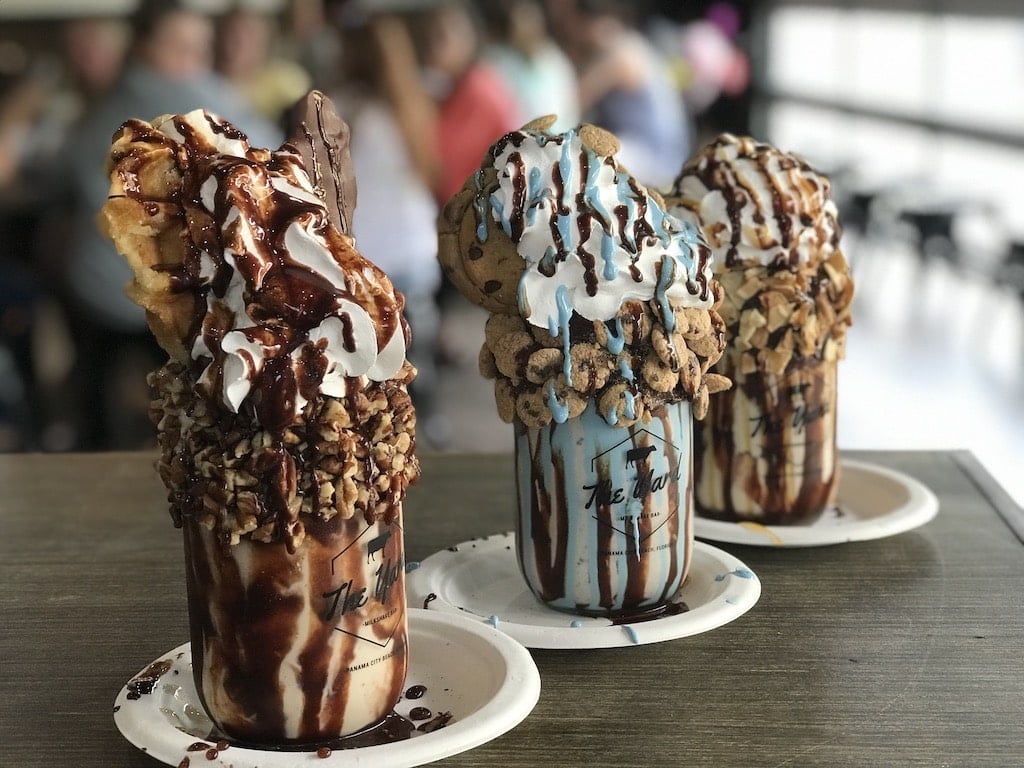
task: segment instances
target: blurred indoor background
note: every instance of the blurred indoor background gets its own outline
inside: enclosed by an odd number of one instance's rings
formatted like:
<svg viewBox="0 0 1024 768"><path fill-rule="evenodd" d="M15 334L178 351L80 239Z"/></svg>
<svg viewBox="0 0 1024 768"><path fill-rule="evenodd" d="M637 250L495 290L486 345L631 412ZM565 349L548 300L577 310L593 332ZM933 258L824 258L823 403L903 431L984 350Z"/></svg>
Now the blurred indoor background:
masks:
<svg viewBox="0 0 1024 768"><path fill-rule="evenodd" d="M566 125L588 119L637 138L628 166L652 187L670 183L683 159L720 131L747 133L801 154L832 179L858 290L846 361L840 367L840 447L845 448L970 448L1020 503L1024 497L1024 225L1016 191L1024 186L1024 7L1016 0L767 0L752 2L568 0L273 0L177 2L144 0L0 0L0 451L124 450L153 444L143 373L159 359L138 312L123 305L118 292L127 275L95 233L93 218L105 192L103 162L109 137L122 120L203 106L218 111L262 143L284 138L287 110L311 85L327 91L350 124L361 197L355 232L362 252L385 268L411 300L423 442L436 450L510 451L512 431L496 418L489 385L475 372L484 316L443 285L433 259L433 216L493 139L540 113L558 112ZM640 127L636 118L637 91L647 99Z"/></svg>

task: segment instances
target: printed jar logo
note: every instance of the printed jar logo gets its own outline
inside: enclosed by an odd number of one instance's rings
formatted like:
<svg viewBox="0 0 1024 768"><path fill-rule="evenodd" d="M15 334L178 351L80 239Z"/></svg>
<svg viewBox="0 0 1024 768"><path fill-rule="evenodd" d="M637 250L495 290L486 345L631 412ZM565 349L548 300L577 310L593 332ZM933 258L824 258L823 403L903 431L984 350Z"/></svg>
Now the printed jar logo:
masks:
<svg viewBox="0 0 1024 768"><path fill-rule="evenodd" d="M641 545L678 513L677 505L670 500L665 503L652 503L652 497L681 480L680 457L683 453L678 446L645 429L640 429L611 448L594 457L591 463L592 482L582 486L585 501L584 508L592 511L593 519L630 540L638 557L641 552ZM624 554L618 551L605 554Z"/></svg>
<svg viewBox="0 0 1024 768"><path fill-rule="evenodd" d="M791 404L791 415L787 415L780 408L779 413L765 412L750 418L751 426L751 437L756 437L760 434L767 435L776 435L784 433L789 429L794 436L803 434L808 426L826 416L829 412L828 403L823 401L814 403L808 401L808 390L813 386L809 383L800 383L787 388L785 392Z"/></svg>
<svg viewBox="0 0 1024 768"><path fill-rule="evenodd" d="M322 593L324 604L321 618L326 622L337 622L334 630L385 648L390 642L401 621L400 608L392 603L392 592L400 577L403 565L399 552L400 527L394 523L386 526L376 524L366 527L331 559L332 582L345 578L335 589ZM367 615L358 623L343 620L349 615L364 608L371 600L376 602L378 613Z"/></svg>

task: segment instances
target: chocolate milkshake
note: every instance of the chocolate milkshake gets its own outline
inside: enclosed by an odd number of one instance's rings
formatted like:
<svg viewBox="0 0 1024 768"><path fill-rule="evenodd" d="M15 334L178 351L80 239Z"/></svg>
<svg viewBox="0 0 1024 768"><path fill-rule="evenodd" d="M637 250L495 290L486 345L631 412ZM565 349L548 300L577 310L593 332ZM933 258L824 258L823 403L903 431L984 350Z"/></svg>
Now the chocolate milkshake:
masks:
<svg viewBox="0 0 1024 768"><path fill-rule="evenodd" d="M591 125L557 135L547 132L554 118L545 118L503 137L490 148L477 172L444 209L440 223L440 260L451 280L467 297L491 311L479 360L482 374L493 379L499 416L514 426L518 494L517 552L526 583L539 599L555 609L591 615L627 616L665 608L687 573L692 545L691 417L703 418L711 393L728 387L727 379L708 372L724 346L724 327L714 308L717 288L711 276L709 251L696 228L666 214L662 202L616 163L617 138Z"/></svg>
<svg viewBox="0 0 1024 768"><path fill-rule="evenodd" d="M172 518L184 534L192 654L197 691L211 719L225 734L247 744L278 746L327 741L365 729L384 719L401 695L407 664L402 503L407 486L418 478L414 433L415 415L406 389L416 373L404 357L409 335L402 316L403 301L384 274L359 255L347 230L356 191L347 162L347 130L321 95L313 93L295 138L276 151L253 148L234 126L205 111L125 123L115 135L110 157L111 192L101 223L134 269L129 295L147 310L150 326L171 359L149 377L161 454L157 467L168 490Z"/></svg>
<svg viewBox="0 0 1024 768"><path fill-rule="evenodd" d="M835 503L839 472L836 450L837 361L842 357L853 292L850 270L839 248L840 231L828 179L816 173L804 160L748 138L722 135L687 163L667 199L671 211L701 227L716 255L716 274L723 289L722 315L728 326L729 346L714 370L734 380L734 388L713 401L708 419L695 430L698 514L714 518L768 524L808 524Z"/></svg>

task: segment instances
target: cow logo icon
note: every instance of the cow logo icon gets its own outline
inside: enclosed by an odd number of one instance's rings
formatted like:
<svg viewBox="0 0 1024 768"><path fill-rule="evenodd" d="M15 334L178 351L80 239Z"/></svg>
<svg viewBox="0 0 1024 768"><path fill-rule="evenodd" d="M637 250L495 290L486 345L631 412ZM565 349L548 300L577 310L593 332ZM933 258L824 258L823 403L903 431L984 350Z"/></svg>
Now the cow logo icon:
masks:
<svg viewBox="0 0 1024 768"><path fill-rule="evenodd" d="M646 429L640 429L624 438L615 445L594 457L590 464L594 480L582 488L589 494L584 506L600 526L606 527L625 537L631 550L639 559L642 545L677 514L676 505L649 504L651 496L666 490L681 479L681 471L679 458L682 454L679 447Z"/></svg>
<svg viewBox="0 0 1024 768"><path fill-rule="evenodd" d="M636 466L637 462L645 460L654 452L657 450L657 446L652 444L647 446L632 448L626 451L625 464L627 468L631 466Z"/></svg>

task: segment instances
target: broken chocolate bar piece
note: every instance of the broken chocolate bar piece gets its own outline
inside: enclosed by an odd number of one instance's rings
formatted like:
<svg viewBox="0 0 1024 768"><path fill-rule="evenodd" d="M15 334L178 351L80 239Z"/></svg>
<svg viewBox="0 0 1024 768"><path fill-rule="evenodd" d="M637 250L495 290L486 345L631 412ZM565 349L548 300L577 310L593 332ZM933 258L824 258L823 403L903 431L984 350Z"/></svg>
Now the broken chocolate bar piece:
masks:
<svg viewBox="0 0 1024 768"><path fill-rule="evenodd" d="M301 156L317 195L324 201L332 224L341 234L351 234L352 212L356 203L356 183L350 155L350 131L348 126L338 115L331 102L322 92L314 90L295 106L292 115L292 132L287 144Z"/></svg>

